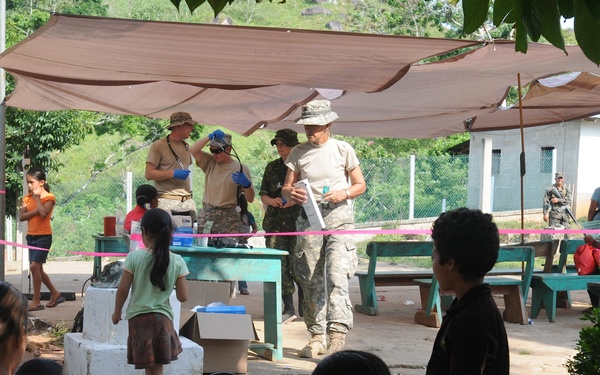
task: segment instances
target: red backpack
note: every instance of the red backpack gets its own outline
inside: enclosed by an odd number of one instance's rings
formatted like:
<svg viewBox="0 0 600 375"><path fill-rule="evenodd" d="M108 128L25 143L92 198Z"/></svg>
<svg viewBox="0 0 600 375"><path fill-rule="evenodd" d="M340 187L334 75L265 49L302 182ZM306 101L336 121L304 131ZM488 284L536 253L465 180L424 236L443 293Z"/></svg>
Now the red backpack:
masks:
<svg viewBox="0 0 600 375"><path fill-rule="evenodd" d="M588 244L584 244L578 247L574 255L574 263L576 268L579 275L586 275L593 274L597 273L600 266L600 250Z"/></svg>

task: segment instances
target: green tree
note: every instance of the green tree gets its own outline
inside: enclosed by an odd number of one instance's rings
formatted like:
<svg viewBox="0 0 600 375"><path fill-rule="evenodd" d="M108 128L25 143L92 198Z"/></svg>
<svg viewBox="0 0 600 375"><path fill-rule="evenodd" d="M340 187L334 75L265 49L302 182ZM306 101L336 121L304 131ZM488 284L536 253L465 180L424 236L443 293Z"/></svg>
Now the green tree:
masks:
<svg viewBox="0 0 600 375"><path fill-rule="evenodd" d="M164 133L164 121L149 120L131 116L111 116L76 110L47 112L28 111L9 107L6 111L6 189L6 214L15 217L22 189L23 156L27 151L30 159L29 165L44 168L51 177L53 171L58 171L62 165L56 161L55 154L81 142L89 134L94 131L98 134L112 133L117 129L122 134L126 135L118 146L131 152L135 151L135 147L127 146L127 142L144 130L151 129L147 134L149 139L155 139ZM107 7L103 5L101 0L65 1L21 1L15 0L7 2L7 45L11 46L31 34L47 22L50 15L48 10L67 13L100 16L107 16ZM13 76L7 76L7 92L13 91L14 85ZM107 167L102 165L96 168Z"/></svg>
<svg viewBox="0 0 600 375"><path fill-rule="evenodd" d="M47 170L56 170L60 166L53 157L53 152L61 151L68 147L81 141L91 129L92 113L82 117L75 111L45 112L37 112L21 110L13 108L6 108L6 186L7 190L6 199L6 214L15 216L22 188L22 161L24 153L28 150L30 159L30 165L40 167ZM49 14L33 7L38 3L24 3L16 1L8 3L7 34L7 45L12 45L33 32L47 21ZM14 80L9 76L7 80L7 88L10 93L14 85Z"/></svg>
<svg viewBox="0 0 600 375"><path fill-rule="evenodd" d="M469 140L471 138L467 132L460 134L455 134L444 138L424 139L405 139L383 138L364 138L339 136L337 137L346 141L352 145L360 159L369 159L386 158L403 157L411 155L423 156L428 155L434 156L437 155L447 155L449 148Z"/></svg>
<svg viewBox="0 0 600 375"><path fill-rule="evenodd" d="M70 0L63 3L58 7L58 11L62 13L68 14L89 15L100 16L104 16L104 17L108 15L108 6L103 4L103 0Z"/></svg>
<svg viewBox="0 0 600 375"><path fill-rule="evenodd" d="M7 131L6 136L7 151L6 158L6 185L7 189L6 206L7 215L14 216L19 203L18 198L21 194L22 178L22 159L24 154L28 149L30 160L30 165L40 167L48 171L57 170L60 166L52 155L82 141L91 130L95 115L91 113L86 115L75 111L42 112L25 111L7 107L6 116Z"/></svg>
<svg viewBox="0 0 600 375"><path fill-rule="evenodd" d="M580 47L587 57L596 64L600 64L600 39L596 36L600 35L600 2L585 0L496 0L492 2L488 0L462 0L463 11L465 15L464 28L465 33L473 33L484 25L489 18L490 5L493 10L493 25L510 24L515 31L516 51L526 53L528 40L536 42L542 37L558 48L565 50L565 42L561 28L561 16L566 19L573 18L575 36ZM459 0L450 0L452 4L457 4Z"/></svg>

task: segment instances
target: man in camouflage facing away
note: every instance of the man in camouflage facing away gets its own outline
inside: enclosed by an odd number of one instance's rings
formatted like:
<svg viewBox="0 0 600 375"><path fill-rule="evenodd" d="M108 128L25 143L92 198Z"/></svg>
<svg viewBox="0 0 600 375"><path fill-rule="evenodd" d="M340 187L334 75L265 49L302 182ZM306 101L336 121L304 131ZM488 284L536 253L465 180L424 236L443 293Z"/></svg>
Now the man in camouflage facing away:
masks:
<svg viewBox="0 0 600 375"><path fill-rule="evenodd" d="M301 206L284 200L281 194L284 181L288 170L285 161L293 147L299 144L297 132L291 129L281 129L276 132L275 136L271 141L271 145L276 146L279 158L268 163L265 169L259 194L262 202L266 207L266 212L263 221L263 228L267 233L286 232L296 232L296 219L300 216ZM282 299L284 304L282 322L295 320L295 310L293 300L293 295L296 289L294 283L298 284L298 307L299 315L303 317L303 296L302 289L292 272L292 264L296 242L296 236L265 236L266 247L289 251L289 255L282 260Z"/></svg>
<svg viewBox="0 0 600 375"><path fill-rule="evenodd" d="M564 185L564 177L562 173L558 172L555 175L555 183L545 190L543 208L543 220L549 223L549 227L560 227L561 225L566 229L570 228L569 212L572 199L572 194L570 189Z"/></svg>
<svg viewBox="0 0 600 375"><path fill-rule="evenodd" d="M294 186L299 180L307 180L318 206L327 230L340 232L326 235L320 234L298 235L294 255L293 270L301 284L304 295L304 321L311 336L308 343L299 353L299 357L312 358L319 354L331 354L344 348L346 335L353 325L352 305L349 296L349 279L353 277L357 262L356 247L352 235L344 234L346 230L354 230L354 218L351 200L363 194L366 189L366 184L354 149L346 142L332 138L330 129L334 120L339 117L332 110L329 100L315 100L302 107L302 117L296 120L296 124L303 125L308 141L295 146L286 160L288 170L283 188L283 196L288 201L292 200L299 205L307 202L307 190ZM301 214L296 223L297 232L309 232L323 228L311 228L307 216ZM326 333L329 345L324 346Z"/></svg>

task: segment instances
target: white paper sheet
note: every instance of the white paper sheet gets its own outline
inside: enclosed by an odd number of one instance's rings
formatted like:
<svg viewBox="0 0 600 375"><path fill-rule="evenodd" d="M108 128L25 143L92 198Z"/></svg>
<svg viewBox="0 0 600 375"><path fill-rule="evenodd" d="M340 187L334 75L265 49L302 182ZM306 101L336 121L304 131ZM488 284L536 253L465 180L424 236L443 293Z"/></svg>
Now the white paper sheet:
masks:
<svg viewBox="0 0 600 375"><path fill-rule="evenodd" d="M313 230L322 230L326 227L313 193L310 187L310 182L306 179L297 182L295 185L296 188L304 189L307 193L308 198L307 201L303 203L303 207L309 221L310 225Z"/></svg>

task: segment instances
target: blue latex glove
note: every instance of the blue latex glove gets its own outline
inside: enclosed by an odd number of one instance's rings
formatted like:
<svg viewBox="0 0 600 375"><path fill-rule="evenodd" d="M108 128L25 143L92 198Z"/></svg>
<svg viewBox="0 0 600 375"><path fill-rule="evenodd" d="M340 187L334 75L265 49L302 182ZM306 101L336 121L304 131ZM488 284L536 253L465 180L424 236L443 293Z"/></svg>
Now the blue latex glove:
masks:
<svg viewBox="0 0 600 375"><path fill-rule="evenodd" d="M216 130L214 131L208 135L209 140L219 140L224 139L225 133L221 130Z"/></svg>
<svg viewBox="0 0 600 375"><path fill-rule="evenodd" d="M242 172L233 172L232 177L233 181L238 184L245 188L249 188L251 186L251 182L246 175Z"/></svg>
<svg viewBox="0 0 600 375"><path fill-rule="evenodd" d="M174 178L183 180L187 179L191 171L190 170L178 169L176 170L174 170Z"/></svg>

